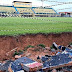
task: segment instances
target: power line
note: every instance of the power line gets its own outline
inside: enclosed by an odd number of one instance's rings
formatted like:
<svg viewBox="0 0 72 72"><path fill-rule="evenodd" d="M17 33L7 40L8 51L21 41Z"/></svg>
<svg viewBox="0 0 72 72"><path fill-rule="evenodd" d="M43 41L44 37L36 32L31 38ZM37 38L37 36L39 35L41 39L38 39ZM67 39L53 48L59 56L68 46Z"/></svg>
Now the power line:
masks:
<svg viewBox="0 0 72 72"><path fill-rule="evenodd" d="M61 5L68 4L72 4L72 2L65 2L53 1L45 0L49 2L54 2L58 4L48 6L46 7L51 7ZM60 10L71 9L72 9L72 7L68 8L58 9L56 11Z"/></svg>
<svg viewBox="0 0 72 72"><path fill-rule="evenodd" d="M44 0L48 2L55 2L55 3L67 3L68 2L50 1L50 0ZM69 3L69 2L68 3Z"/></svg>
<svg viewBox="0 0 72 72"><path fill-rule="evenodd" d="M58 3L58 4L47 6L45 7L51 7L61 5L68 4L72 4L72 2L63 2L55 1L45 0L40 0L38 1L42 1L42 5L43 7L43 2L45 1ZM60 10L71 9L72 7L70 8L58 9L56 11Z"/></svg>
<svg viewBox="0 0 72 72"><path fill-rule="evenodd" d="M56 11L60 10L71 9L72 9L72 7L68 8L58 9Z"/></svg>
<svg viewBox="0 0 72 72"><path fill-rule="evenodd" d="M72 4L72 2L64 2L60 4L53 5L47 6L49 7L61 5L68 4Z"/></svg>
<svg viewBox="0 0 72 72"><path fill-rule="evenodd" d="M57 2L59 1L55 1L45 0L43 1L53 2Z"/></svg>

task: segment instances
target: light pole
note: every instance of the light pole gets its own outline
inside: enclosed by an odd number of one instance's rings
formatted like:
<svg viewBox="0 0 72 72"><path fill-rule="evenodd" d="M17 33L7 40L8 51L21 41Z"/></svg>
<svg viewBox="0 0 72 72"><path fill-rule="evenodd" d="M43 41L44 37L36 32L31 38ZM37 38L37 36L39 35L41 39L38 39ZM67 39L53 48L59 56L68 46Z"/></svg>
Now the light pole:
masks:
<svg viewBox="0 0 72 72"><path fill-rule="evenodd" d="M42 8L43 6L44 1L49 1L47 0L40 0L42 3Z"/></svg>
<svg viewBox="0 0 72 72"><path fill-rule="evenodd" d="M40 0L42 1L42 6L43 8L43 4L44 0Z"/></svg>
<svg viewBox="0 0 72 72"><path fill-rule="evenodd" d="M43 4L44 0L37 0L42 2L42 6L43 8Z"/></svg>

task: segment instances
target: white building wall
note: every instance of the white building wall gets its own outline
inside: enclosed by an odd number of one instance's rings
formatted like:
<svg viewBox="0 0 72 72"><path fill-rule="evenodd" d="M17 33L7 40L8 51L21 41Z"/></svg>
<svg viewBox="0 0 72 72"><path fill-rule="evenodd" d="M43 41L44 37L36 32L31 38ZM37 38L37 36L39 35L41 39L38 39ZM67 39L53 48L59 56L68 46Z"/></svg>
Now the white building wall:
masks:
<svg viewBox="0 0 72 72"><path fill-rule="evenodd" d="M70 17L72 17L72 13L71 12Z"/></svg>

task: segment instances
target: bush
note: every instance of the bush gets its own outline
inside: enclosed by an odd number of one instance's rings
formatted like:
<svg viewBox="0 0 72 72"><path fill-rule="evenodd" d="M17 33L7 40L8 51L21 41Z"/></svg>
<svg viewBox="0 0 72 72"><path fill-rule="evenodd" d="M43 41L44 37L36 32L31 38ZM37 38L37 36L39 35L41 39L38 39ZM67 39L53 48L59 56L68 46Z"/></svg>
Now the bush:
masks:
<svg viewBox="0 0 72 72"><path fill-rule="evenodd" d="M20 50L18 51L19 55L23 54L23 50Z"/></svg>
<svg viewBox="0 0 72 72"><path fill-rule="evenodd" d="M18 55L20 54L16 51L15 51L13 55L13 56Z"/></svg>
<svg viewBox="0 0 72 72"><path fill-rule="evenodd" d="M69 44L72 45L72 43Z"/></svg>
<svg viewBox="0 0 72 72"><path fill-rule="evenodd" d="M18 55L19 55L23 54L23 50L19 50L18 53L16 50L13 55L13 56Z"/></svg>
<svg viewBox="0 0 72 72"><path fill-rule="evenodd" d="M53 49L53 46L52 46L49 48Z"/></svg>
<svg viewBox="0 0 72 72"><path fill-rule="evenodd" d="M25 51L29 48L34 48L34 46L30 45L28 45L28 46L24 48L24 52Z"/></svg>
<svg viewBox="0 0 72 72"><path fill-rule="evenodd" d="M29 47L34 48L34 46L30 45L29 45L25 48L31 48Z"/></svg>
<svg viewBox="0 0 72 72"><path fill-rule="evenodd" d="M47 47L43 44L39 44L36 46L39 46L43 48Z"/></svg>
<svg viewBox="0 0 72 72"><path fill-rule="evenodd" d="M19 50L18 52L23 52L23 50Z"/></svg>

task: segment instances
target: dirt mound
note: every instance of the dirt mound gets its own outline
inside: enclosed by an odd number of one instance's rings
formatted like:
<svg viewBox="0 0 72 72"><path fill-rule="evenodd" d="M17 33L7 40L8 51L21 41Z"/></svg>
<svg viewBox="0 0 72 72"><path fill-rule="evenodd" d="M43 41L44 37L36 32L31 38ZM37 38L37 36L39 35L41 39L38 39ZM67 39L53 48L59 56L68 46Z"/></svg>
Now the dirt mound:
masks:
<svg viewBox="0 0 72 72"><path fill-rule="evenodd" d="M8 53L10 51L15 48L18 47L19 49L24 49L24 47L26 47L26 46L31 45L34 46L38 44L43 44L46 45L47 47L50 47L52 45L53 42L56 42L57 44L60 44L60 45L67 46L70 43L72 42L72 32L71 33L61 33L61 34L27 34L27 35L20 35L20 36L13 37L13 36L0 36L0 60L6 59L6 58L11 58L11 56L12 54L9 54L9 56L7 57L6 53ZM14 53L12 52L12 53ZM35 54L35 53L34 54Z"/></svg>

